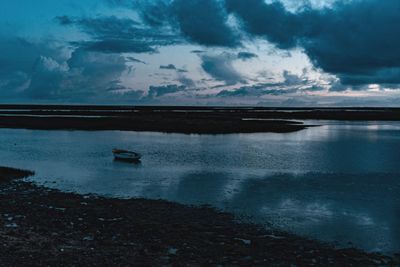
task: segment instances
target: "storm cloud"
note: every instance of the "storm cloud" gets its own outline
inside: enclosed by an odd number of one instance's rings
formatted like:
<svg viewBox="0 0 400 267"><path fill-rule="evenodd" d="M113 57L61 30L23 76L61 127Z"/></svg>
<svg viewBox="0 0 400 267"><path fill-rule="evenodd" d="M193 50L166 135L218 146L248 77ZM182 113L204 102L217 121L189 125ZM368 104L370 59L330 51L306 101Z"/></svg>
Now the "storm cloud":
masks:
<svg viewBox="0 0 400 267"><path fill-rule="evenodd" d="M48 58L52 58L51 62L47 62L49 66L54 65L58 65L57 61L61 61L65 60L62 51L58 48L56 43L49 42L45 43L43 42L35 43L22 38L2 38L0 41L0 50L4 52L0 54L0 96L8 96L12 97L16 95L21 95L27 88L31 86L31 78L35 70L40 68L43 59Z"/></svg>
<svg viewBox="0 0 400 267"><path fill-rule="evenodd" d="M289 10L281 1L249 0L182 0L164 1L160 0L141 5L142 16L149 25L175 25L184 37L191 42L207 46L239 47L247 37L264 38L280 49L288 50L300 48L308 55L314 66L340 78L342 83L346 85L357 85L374 83L381 84L399 84L400 52L400 2L396 0L384 0L330 1L329 5L317 8L307 4L298 5L297 11ZM240 30L245 34L240 34L237 28L228 23L230 15L238 19Z"/></svg>
<svg viewBox="0 0 400 267"><path fill-rule="evenodd" d="M369 96L374 92L392 97L400 93L400 74L400 1L396 0L314 0L104 0L92 5L84 1L73 8L68 0L46 2L45 7L49 12L44 14L42 6L28 8L29 0L24 0L17 6L10 0L7 4L11 11L1 17L0 40L0 96L7 101L13 97L42 101L79 102L128 98L149 103L158 103L164 99L193 98L194 103L206 96L212 96L228 103L232 97L240 98L265 96L271 99L277 96L306 98L313 94L318 97L360 95ZM303 68L309 71L305 74L300 74Z"/></svg>
<svg viewBox="0 0 400 267"><path fill-rule="evenodd" d="M35 66L31 78L30 86L23 92L30 97L38 99L76 99L95 98L107 94L109 90L119 83L119 78L126 69L126 61L122 56L88 51L81 49L74 51L69 59L65 62L58 62L51 58L41 56Z"/></svg>
<svg viewBox="0 0 400 267"><path fill-rule="evenodd" d="M216 46L235 47L240 45L240 40L238 35L234 29L227 24L228 16L223 1L219 0L180 0L168 1L164 0L148 1L133 1L132 8L138 10L144 23L155 28L169 26L180 31L181 35L189 41L195 43L206 46Z"/></svg>
<svg viewBox="0 0 400 267"><path fill-rule="evenodd" d="M113 90L117 88L123 88L120 84L120 79L124 72L128 71L127 60L121 55L96 52L83 49L77 49L69 53L65 52L63 48L50 42L30 42L24 39L19 38L15 39L2 40L0 43L0 48L7 49L8 53L3 53L0 57L0 95L12 98L25 99L33 99L37 101L103 101L113 101L113 99L121 100L123 95L128 102L131 97L137 97L141 93L137 90Z"/></svg>
<svg viewBox="0 0 400 267"><path fill-rule="evenodd" d="M400 2L396 0L381 1L377 0L350 1L343 3L339 1L328 8L320 9L312 9L306 6L298 12L294 13L287 11L282 3L278 2L267 3L263 0L226 0L227 10L239 18L243 29L253 36L263 37L281 49L289 49L297 47L301 47L310 58L315 66L338 76L344 84L356 85L372 83L385 84L395 84L400 83L400 78L398 70L400 66Z"/></svg>
<svg viewBox="0 0 400 267"><path fill-rule="evenodd" d="M223 46L234 47L239 44L238 36L236 36L232 28L227 25L227 14L224 9L221 1L215 0L174 0L172 7L173 14L176 16L176 20L183 34L196 43L209 46Z"/></svg>

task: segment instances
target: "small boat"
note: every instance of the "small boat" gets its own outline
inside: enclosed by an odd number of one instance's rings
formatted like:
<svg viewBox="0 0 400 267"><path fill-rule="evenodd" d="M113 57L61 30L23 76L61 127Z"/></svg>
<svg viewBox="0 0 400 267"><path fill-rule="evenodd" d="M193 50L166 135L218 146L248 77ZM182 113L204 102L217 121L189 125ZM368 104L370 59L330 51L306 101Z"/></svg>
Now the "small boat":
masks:
<svg viewBox="0 0 400 267"><path fill-rule="evenodd" d="M114 155L115 160L123 161L128 162L140 162L141 156L141 154L134 152L126 150L118 149L113 149L112 151Z"/></svg>

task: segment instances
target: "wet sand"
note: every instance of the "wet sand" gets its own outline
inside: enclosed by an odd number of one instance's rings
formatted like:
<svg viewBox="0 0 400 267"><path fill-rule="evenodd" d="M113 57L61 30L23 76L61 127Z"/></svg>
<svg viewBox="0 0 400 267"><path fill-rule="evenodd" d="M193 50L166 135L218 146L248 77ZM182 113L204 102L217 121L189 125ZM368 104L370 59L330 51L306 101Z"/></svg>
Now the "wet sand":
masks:
<svg viewBox="0 0 400 267"><path fill-rule="evenodd" d="M33 174L29 172L0 167L0 234L2 242L0 253L0 262L6 266L97 266L101 265L108 266L217 266L369 266L399 266L399 261L383 255L367 253L356 249L336 249L330 245L281 232L265 230L264 227L237 222L232 214L224 213L209 207L192 207L169 202L140 199L111 199L90 195L85 196L48 189L18 179Z"/></svg>

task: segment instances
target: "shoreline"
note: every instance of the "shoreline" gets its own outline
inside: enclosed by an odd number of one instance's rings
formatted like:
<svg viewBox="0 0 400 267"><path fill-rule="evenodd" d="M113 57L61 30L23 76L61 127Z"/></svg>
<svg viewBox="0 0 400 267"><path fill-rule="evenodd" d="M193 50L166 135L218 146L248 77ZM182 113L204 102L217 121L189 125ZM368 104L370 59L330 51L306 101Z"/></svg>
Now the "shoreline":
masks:
<svg viewBox="0 0 400 267"><path fill-rule="evenodd" d="M184 107L106 106L32 105L0 105L0 128L51 130L83 130L87 131L106 130L138 131L191 134L223 134L246 133L289 133L303 130L318 125L307 125L300 121L305 120L371 121L400 121L400 109L370 108L295 108L291 109L263 108L203 107Z"/></svg>
<svg viewBox="0 0 400 267"><path fill-rule="evenodd" d="M43 130L83 130L87 131L110 130L149 132L177 133L190 134L222 134L245 133L262 133L266 132L281 133L288 133L302 130L313 126L294 121L279 120L261 121L248 121L237 118L187 118L147 115L143 116L139 115L127 117L120 116L108 117L61 117L57 116L53 117L29 116L25 115L19 116L0 116L0 128L22 129Z"/></svg>
<svg viewBox="0 0 400 267"><path fill-rule="evenodd" d="M20 179L33 174L30 172L0 167L0 235L4 245L0 253L0 261L5 265L19 266L28 264L32 266L55 265L87 265L128 266L133 265L146 266L183 265L261 266L265 265L288 266L294 265L299 266L398 266L400 260L391 257L350 248L346 249L337 249L328 244L286 233L270 231L259 225L238 222L232 214L218 211L209 207L188 206L161 200L131 199L125 200L63 192L35 185Z"/></svg>

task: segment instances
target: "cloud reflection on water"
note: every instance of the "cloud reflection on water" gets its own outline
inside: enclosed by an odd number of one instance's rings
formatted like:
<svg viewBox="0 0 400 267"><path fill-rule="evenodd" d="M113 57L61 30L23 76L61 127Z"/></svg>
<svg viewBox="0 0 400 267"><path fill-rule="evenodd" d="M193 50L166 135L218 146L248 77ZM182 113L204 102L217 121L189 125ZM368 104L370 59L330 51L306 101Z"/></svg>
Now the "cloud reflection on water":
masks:
<svg viewBox="0 0 400 267"><path fill-rule="evenodd" d="M400 250L400 170L398 166L400 146L400 123L389 122L375 123L324 122L324 126L288 134L254 134L203 136L153 133L111 132L0 130L0 157L3 165L35 170L37 175L32 178L36 182L64 190L71 190L83 193L95 193L109 196L161 198L191 204L209 204L251 217L258 222L272 224L283 229L329 241L340 241L343 245L349 241L363 248L375 250ZM144 153L142 165L121 164L113 161L111 151L115 147L131 148Z"/></svg>

